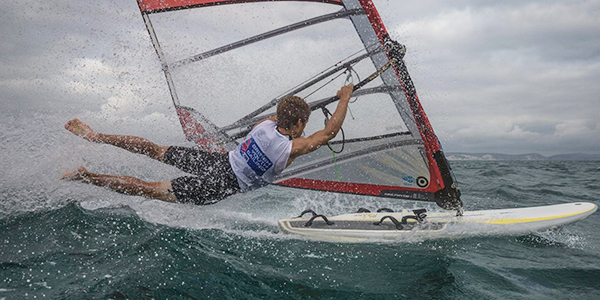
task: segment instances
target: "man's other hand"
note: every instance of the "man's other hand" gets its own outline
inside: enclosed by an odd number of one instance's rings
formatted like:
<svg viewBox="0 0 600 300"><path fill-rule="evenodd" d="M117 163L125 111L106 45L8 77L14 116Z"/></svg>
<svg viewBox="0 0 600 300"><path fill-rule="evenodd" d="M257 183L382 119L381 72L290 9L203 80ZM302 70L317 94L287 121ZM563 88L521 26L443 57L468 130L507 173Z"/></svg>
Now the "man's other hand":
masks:
<svg viewBox="0 0 600 300"><path fill-rule="evenodd" d="M353 88L354 86L353 84L349 84L351 85L344 86L337 92L337 96L341 99L339 100L347 101L350 99L353 92Z"/></svg>

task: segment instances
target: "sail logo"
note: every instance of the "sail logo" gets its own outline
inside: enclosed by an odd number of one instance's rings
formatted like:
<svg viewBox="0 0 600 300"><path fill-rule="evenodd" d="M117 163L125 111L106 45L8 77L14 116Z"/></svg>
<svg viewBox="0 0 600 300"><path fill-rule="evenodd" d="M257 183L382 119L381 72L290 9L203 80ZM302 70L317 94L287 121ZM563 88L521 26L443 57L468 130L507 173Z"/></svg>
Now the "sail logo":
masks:
<svg viewBox="0 0 600 300"><path fill-rule="evenodd" d="M408 176L403 176L403 183L406 185L411 186L413 185L415 181L413 176L407 175Z"/></svg>
<svg viewBox="0 0 600 300"><path fill-rule="evenodd" d="M262 176L267 170L273 166L273 164L260 148L254 139L251 137L240 145L240 149L239 151L241 155L244 159L248 165L258 176Z"/></svg>

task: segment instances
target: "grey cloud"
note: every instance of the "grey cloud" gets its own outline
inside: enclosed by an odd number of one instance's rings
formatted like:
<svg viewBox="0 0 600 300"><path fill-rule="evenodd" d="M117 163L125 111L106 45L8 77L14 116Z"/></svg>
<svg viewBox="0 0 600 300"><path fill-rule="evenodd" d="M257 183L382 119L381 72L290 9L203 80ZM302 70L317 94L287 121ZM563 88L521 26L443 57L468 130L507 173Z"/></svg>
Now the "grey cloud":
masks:
<svg viewBox="0 0 600 300"><path fill-rule="evenodd" d="M405 40L411 50L406 59L411 69L426 110L434 126L447 148L463 151L512 151L539 152L550 154L565 151L574 151L573 144L583 151L598 152L600 141L597 135L597 114L600 110L600 90L595 83L600 74L600 38L598 14L600 3L589 1L572 2L522 1L510 2L463 1L456 3L428 2L431 11L427 13L427 7L415 7L424 14L414 13L412 6L398 8L393 31L400 40Z"/></svg>

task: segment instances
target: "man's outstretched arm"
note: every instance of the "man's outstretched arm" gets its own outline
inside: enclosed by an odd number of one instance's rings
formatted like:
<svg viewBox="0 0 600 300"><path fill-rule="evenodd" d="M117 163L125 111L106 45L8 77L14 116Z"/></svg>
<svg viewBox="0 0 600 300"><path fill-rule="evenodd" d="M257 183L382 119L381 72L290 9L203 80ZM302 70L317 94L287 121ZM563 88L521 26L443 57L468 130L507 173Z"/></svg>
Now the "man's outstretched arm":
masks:
<svg viewBox="0 0 600 300"><path fill-rule="evenodd" d="M323 130L318 131L306 138L297 138L293 140L292 149L288 163L288 165L297 157L314 151L335 137L341 128L345 118L349 101L353 91L353 85L349 85L347 86L343 86L337 93L340 99L335 111Z"/></svg>

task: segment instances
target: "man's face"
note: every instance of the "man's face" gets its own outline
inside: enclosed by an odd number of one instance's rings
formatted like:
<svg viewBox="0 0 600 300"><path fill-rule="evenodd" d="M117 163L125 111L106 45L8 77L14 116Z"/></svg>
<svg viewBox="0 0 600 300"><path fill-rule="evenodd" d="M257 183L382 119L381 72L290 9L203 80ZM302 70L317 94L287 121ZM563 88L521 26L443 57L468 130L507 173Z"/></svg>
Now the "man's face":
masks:
<svg viewBox="0 0 600 300"><path fill-rule="evenodd" d="M302 137L303 133L308 122L308 119L307 121L303 123L302 120L299 120L297 124L297 130L294 130L294 138L297 138Z"/></svg>

